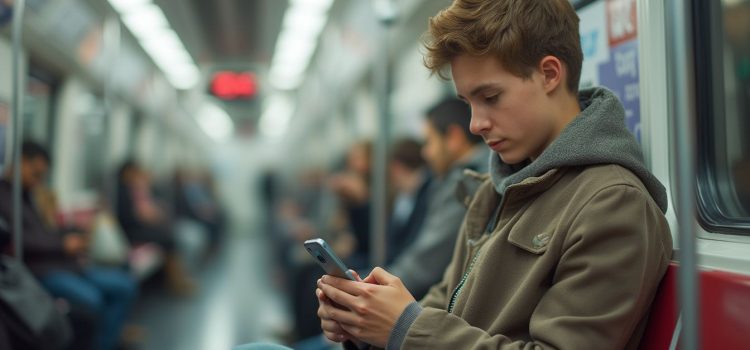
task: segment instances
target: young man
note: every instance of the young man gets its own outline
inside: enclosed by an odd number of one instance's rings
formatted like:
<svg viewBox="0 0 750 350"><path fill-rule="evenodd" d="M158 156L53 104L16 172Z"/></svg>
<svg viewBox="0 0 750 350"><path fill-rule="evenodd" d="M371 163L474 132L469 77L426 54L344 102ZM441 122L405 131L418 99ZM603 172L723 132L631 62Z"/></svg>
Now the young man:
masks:
<svg viewBox="0 0 750 350"><path fill-rule="evenodd" d="M653 297L671 256L671 236L663 213L668 205L664 188L644 166L638 143L624 126L624 111L614 94L604 89L577 90L582 62L577 15L568 0L459 0L430 20L431 39L427 45L426 65L435 73L449 65L458 95L472 107L471 128L494 151L490 163L490 174L473 199L461 229L452 260L441 281L418 304L397 277L377 267L362 283L324 276L316 292L321 302L319 313L326 336L335 341L351 340L391 349L637 349Z"/></svg>

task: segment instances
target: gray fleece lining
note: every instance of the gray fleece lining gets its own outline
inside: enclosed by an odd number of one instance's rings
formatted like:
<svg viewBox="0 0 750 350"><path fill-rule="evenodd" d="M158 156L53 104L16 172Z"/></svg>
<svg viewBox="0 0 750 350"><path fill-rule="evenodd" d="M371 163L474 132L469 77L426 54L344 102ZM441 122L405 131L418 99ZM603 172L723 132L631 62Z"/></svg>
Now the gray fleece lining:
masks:
<svg viewBox="0 0 750 350"><path fill-rule="evenodd" d="M581 114L572 121L535 161L528 164L511 165L504 163L496 153L492 152L490 159L490 173L495 190L502 195L508 186L519 183L526 178L540 176L552 169L565 167L604 164L616 164L627 168L640 178L652 197L663 212L667 211L668 201L665 188L659 181L645 166L640 146L635 138L627 129L624 122L625 112L617 97L610 91L604 88L583 89L579 94L579 99L582 109Z"/></svg>

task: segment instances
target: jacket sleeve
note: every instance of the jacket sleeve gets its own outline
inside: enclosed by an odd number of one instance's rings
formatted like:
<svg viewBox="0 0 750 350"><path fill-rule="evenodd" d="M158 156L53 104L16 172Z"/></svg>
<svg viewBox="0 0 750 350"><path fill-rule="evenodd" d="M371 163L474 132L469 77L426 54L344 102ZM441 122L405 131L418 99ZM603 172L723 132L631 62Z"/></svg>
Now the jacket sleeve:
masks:
<svg viewBox="0 0 750 350"><path fill-rule="evenodd" d="M565 349L611 349L624 348L638 324L647 312L659 282L667 266L671 248L665 246L669 239L669 228L661 212L646 194L635 188L623 184L602 189L588 201L574 218L564 241L557 267L552 277L552 285L539 302L531 317L529 327L531 339L514 339L502 334L489 334L484 330L473 326L457 316L435 307L425 307L409 329L402 349Z"/></svg>
<svg viewBox="0 0 750 350"><path fill-rule="evenodd" d="M29 257L43 257L48 258L52 256L64 256L66 255L63 242L64 236L62 236L56 232L40 232L38 231L32 232L24 232L23 245L24 252Z"/></svg>

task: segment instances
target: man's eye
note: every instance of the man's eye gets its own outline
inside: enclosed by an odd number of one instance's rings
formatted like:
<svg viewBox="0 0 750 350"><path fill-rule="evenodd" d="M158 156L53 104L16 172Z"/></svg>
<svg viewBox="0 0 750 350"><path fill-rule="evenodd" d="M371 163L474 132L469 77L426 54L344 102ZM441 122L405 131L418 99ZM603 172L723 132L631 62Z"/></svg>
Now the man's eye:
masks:
<svg viewBox="0 0 750 350"><path fill-rule="evenodd" d="M497 102L498 100L498 96L500 95L492 95L494 96L485 97L485 102L489 104L493 104Z"/></svg>

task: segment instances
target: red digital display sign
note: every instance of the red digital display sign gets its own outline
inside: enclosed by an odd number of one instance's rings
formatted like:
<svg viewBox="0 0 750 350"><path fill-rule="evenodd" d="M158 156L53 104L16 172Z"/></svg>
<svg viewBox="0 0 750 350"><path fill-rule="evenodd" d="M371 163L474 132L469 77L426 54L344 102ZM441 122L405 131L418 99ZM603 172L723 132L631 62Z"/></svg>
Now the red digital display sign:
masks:
<svg viewBox="0 0 750 350"><path fill-rule="evenodd" d="M254 74L247 72L242 73L227 71L222 71L214 74L210 87L211 93L221 99L228 100L247 99L251 99L257 94L257 82Z"/></svg>

